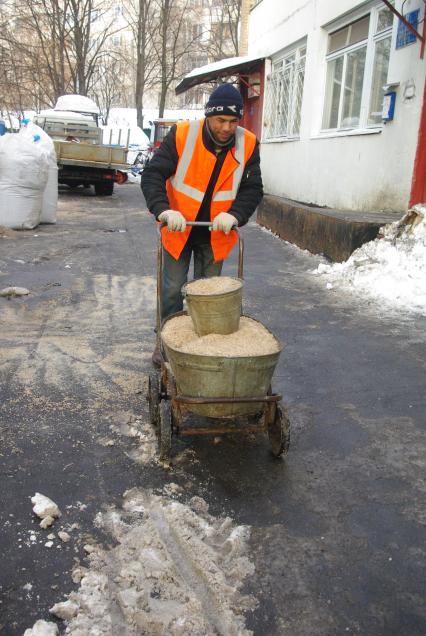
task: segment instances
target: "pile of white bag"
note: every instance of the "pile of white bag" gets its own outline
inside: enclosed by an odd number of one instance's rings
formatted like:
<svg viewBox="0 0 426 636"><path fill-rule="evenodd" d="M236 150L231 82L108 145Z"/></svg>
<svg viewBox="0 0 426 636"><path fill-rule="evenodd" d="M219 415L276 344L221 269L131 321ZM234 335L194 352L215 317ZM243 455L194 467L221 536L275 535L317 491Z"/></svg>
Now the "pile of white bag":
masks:
<svg viewBox="0 0 426 636"><path fill-rule="evenodd" d="M41 128L25 120L19 133L7 133L0 137L0 225L14 229L32 229L40 223L56 223L58 196L58 172L53 141Z"/></svg>

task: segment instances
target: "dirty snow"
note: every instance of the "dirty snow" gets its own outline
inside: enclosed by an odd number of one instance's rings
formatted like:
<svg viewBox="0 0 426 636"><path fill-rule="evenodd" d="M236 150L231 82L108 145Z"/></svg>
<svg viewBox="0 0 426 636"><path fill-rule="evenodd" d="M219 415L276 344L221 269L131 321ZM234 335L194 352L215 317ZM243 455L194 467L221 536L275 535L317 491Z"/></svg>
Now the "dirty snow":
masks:
<svg viewBox="0 0 426 636"><path fill-rule="evenodd" d="M247 577L254 573L254 567L247 555L248 527L236 525L229 517L215 517L209 514L207 502L196 496L187 503L176 501L180 488L174 484L162 491L173 494L174 498L134 488L125 493L123 507L98 514L94 523L112 536L115 547L107 549L95 544L89 556L90 568L76 566L72 579L80 583L79 590L71 593L67 601L55 605L50 611L57 616L63 616L67 622L66 634L75 635L95 633L99 636L112 636L119 633L132 634L152 634L212 636L218 633L237 636L252 634L245 628L245 614L256 607L256 599L241 593L241 588Z"/></svg>
<svg viewBox="0 0 426 636"><path fill-rule="evenodd" d="M70 620L76 616L80 607L76 603L71 602L69 599L68 601L57 603L51 608L49 609L49 613L61 619L66 620Z"/></svg>
<svg viewBox="0 0 426 636"><path fill-rule="evenodd" d="M7 297L20 296L29 295L30 291L28 289L21 287L11 286L9 287L3 288L0 292L0 296L3 297Z"/></svg>
<svg viewBox="0 0 426 636"><path fill-rule="evenodd" d="M129 458L138 463L143 464L147 464L158 461L157 450L158 443L156 435L151 425L146 418L136 416L132 413L128 412L124 412L115 417L115 424L110 427L112 431L133 439L135 443L133 447L127 454Z"/></svg>
<svg viewBox="0 0 426 636"><path fill-rule="evenodd" d="M334 291L349 290L372 297L378 302L400 309L425 314L426 310L426 206L417 205L399 221L384 226L381 230L381 237L367 243L353 253L348 260L342 263L328 264L321 263L313 273L324 279L326 288Z"/></svg>
<svg viewBox="0 0 426 636"><path fill-rule="evenodd" d="M38 620L32 628L26 629L23 636L57 636L59 633L57 625L53 623L42 620Z"/></svg>

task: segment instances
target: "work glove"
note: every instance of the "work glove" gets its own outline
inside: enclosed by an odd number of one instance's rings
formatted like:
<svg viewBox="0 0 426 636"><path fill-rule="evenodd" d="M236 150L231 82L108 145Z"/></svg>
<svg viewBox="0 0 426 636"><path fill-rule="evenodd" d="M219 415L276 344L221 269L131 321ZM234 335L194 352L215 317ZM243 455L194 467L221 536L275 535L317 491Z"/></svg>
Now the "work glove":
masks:
<svg viewBox="0 0 426 636"><path fill-rule="evenodd" d="M222 231L226 234L230 234L229 233L234 225L238 225L238 220L232 215L225 212L220 213L214 218L212 226L212 230L217 231Z"/></svg>
<svg viewBox="0 0 426 636"><path fill-rule="evenodd" d="M167 223L168 230L172 232L184 232L186 228L186 220L182 214L178 211L170 210L166 210L157 217L159 221Z"/></svg>

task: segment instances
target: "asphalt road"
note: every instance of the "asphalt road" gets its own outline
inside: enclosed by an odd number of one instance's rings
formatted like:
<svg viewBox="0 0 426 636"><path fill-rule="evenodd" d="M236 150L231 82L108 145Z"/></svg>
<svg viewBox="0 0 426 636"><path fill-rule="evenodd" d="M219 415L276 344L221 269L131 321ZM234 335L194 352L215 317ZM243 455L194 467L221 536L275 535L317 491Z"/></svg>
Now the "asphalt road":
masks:
<svg viewBox="0 0 426 636"><path fill-rule="evenodd" d="M189 447L193 452L168 471L155 462L137 462L134 438L118 433L119 425L132 417L148 418L145 392L154 340L156 232L136 184L118 187L112 198L95 197L91 190L61 191L58 223L0 239L0 289L12 284L29 288L31 294L21 298L0 298L0 448L1 468L0 517L1 524L0 629L2 636L20 635L39 618L49 619L48 609L76 587L69 574L77 561L85 562L84 545L94 537L108 546L109 536L100 536L92 521L99 511L110 505L121 506L123 492L135 486L156 490L171 482L182 485L187 498L200 494L209 501L211 514L227 515L251 528L250 557L257 569L244 588L258 599L257 608L246 616L246 626L257 635L319 636L344 635L420 636L426 634L425 523L425 324L417 318L394 314L369 299L358 299L327 288L310 273L321 260L280 241L252 222L245 230L245 312L266 324L285 345L274 379L274 390L282 392L289 407L292 430L291 450L284 461L271 458L266 438L224 438L217 444L209 437L175 440L174 455ZM70 542L48 548L29 501L37 490L57 502L69 527L76 523ZM232 259L226 271L235 271Z"/></svg>

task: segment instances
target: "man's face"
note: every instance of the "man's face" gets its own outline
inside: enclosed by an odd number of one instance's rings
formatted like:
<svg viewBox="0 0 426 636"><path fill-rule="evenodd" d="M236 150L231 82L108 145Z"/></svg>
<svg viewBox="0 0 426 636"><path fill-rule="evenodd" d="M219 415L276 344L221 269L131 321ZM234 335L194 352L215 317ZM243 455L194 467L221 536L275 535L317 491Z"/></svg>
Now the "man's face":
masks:
<svg viewBox="0 0 426 636"><path fill-rule="evenodd" d="M239 123L239 119L235 116L225 115L214 115L216 116L211 116L207 119L210 130L216 140L221 143L226 143L235 133L237 127Z"/></svg>

